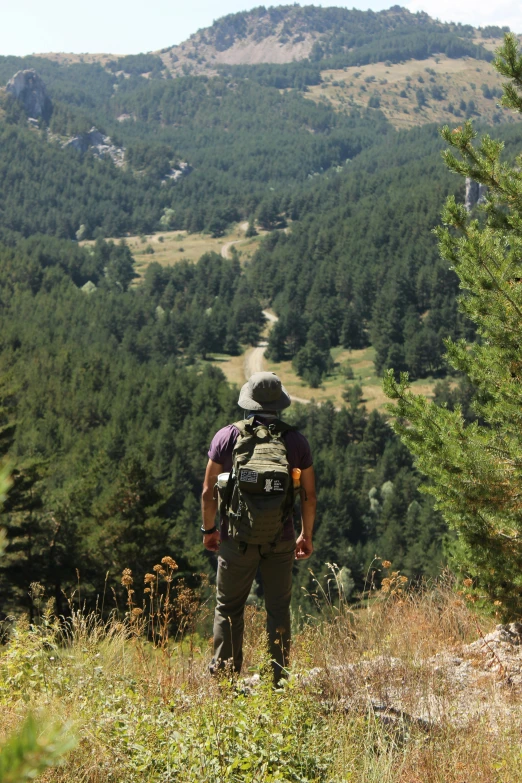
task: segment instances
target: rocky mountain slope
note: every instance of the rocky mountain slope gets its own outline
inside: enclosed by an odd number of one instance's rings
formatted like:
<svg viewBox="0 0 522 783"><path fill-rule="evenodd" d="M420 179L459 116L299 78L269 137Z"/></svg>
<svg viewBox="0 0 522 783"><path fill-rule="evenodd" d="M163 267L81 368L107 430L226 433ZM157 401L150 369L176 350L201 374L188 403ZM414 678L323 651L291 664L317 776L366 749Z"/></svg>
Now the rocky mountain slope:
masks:
<svg viewBox="0 0 522 783"><path fill-rule="evenodd" d="M62 65L97 64L112 75L158 79L193 75L220 76L232 79L253 79L270 87L307 89L312 100L329 103L339 112L354 107L380 109L396 128L406 128L431 122L450 123L469 117L493 124L513 120L512 115L498 110L498 99L501 94L501 79L488 64L507 29L493 26L477 29L469 25L440 23L424 13L413 14L397 5L381 12L349 10L345 8L284 5L268 8L261 6L250 11L230 14L215 21L212 26L194 33L187 41L154 53L122 56L106 54L73 55L52 53L37 56Z"/></svg>
<svg viewBox="0 0 522 783"><path fill-rule="evenodd" d="M269 8L262 6L251 11L227 15L216 21L211 27L197 32L186 42L160 52L166 67L173 72L200 72L219 65L250 65L262 63L288 63L309 58L316 63L331 58L340 58L353 65L379 61L381 56L392 61L403 59L398 53L399 47L409 46L411 56L422 57L435 51L446 52L451 56L475 55L487 59L488 51L472 26L445 24L434 20L424 13L413 14L397 5L379 13L350 10L344 8L286 5ZM499 33L500 29L485 32Z"/></svg>

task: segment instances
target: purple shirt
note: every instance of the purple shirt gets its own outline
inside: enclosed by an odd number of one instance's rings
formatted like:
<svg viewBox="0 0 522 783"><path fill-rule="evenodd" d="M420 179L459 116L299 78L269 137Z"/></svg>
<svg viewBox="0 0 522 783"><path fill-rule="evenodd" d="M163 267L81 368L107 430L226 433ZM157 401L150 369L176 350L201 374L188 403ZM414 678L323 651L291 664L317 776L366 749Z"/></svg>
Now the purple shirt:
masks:
<svg viewBox="0 0 522 783"><path fill-rule="evenodd" d="M209 459L223 466L223 472L230 472L232 468L232 459L233 449L237 439L239 431L233 423L224 427L216 433L211 443L208 454ZM283 436L285 442L290 469L298 468L302 471L312 466L313 462L310 446L304 435L297 431L287 431ZM293 519L290 515L284 526L282 540L290 540L294 537ZM226 519L221 519L221 535L224 541L228 538L228 527ZM263 423L263 419L256 419L255 423Z"/></svg>

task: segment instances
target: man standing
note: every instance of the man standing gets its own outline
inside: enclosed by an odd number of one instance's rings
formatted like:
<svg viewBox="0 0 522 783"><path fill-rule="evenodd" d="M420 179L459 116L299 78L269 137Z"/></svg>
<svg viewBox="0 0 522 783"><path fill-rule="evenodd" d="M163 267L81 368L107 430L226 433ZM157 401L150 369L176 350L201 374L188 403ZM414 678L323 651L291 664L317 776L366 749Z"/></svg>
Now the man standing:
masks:
<svg viewBox="0 0 522 783"><path fill-rule="evenodd" d="M214 622L214 654L210 669L214 672L228 664L236 672L240 673L243 655L244 608L258 569L261 575L267 615L267 630L275 684L285 675L290 647L290 607L293 561L309 558L313 551L312 538L316 505L315 482L310 446L304 435L278 420L278 413L290 405L291 401L279 378L273 372L254 373L241 390L238 403L245 412L245 421L226 426L217 432L211 443L202 494L203 544L207 550L218 552L217 599ZM271 438L280 449L279 461L286 466L280 480L276 478L265 479L258 491L283 489L285 481L290 482L292 471L300 473L300 486L302 515L300 536L295 540L292 507L282 505L282 518L274 536L272 529L274 511L269 521L254 531L256 498L252 495L254 512L250 513L249 503L240 494L236 506L237 513L230 512L230 519L222 513L219 530L215 523L218 501L215 491L218 474L231 472L234 458L234 447L244 443L242 459L246 459L250 441L265 439L252 466L264 465L258 454L270 455ZM256 482L257 470L248 469L243 477L246 482ZM249 511L248 523L254 517L253 528L237 521ZM243 470L233 480L238 486ZM271 507L279 501L275 497ZM272 470L271 476L280 475Z"/></svg>

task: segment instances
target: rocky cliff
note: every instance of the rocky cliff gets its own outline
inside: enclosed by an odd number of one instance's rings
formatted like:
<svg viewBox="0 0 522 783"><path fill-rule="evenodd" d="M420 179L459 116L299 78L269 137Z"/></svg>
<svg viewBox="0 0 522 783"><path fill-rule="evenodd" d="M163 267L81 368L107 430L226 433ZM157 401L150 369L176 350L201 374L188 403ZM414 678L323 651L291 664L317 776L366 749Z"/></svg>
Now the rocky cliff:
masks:
<svg viewBox="0 0 522 783"><path fill-rule="evenodd" d="M114 162L117 166L122 166L124 162L124 156L125 150L113 144L110 137L102 134L97 128L94 127L87 133L80 134L68 140L63 146L70 147L84 154L89 149L95 156L100 158L108 156L112 158Z"/></svg>
<svg viewBox="0 0 522 783"><path fill-rule="evenodd" d="M45 86L41 78L34 69L20 70L9 81L6 86L7 92L14 96L15 99L21 103L28 117L33 118L42 118L46 120L50 118L52 111L52 102L47 94Z"/></svg>

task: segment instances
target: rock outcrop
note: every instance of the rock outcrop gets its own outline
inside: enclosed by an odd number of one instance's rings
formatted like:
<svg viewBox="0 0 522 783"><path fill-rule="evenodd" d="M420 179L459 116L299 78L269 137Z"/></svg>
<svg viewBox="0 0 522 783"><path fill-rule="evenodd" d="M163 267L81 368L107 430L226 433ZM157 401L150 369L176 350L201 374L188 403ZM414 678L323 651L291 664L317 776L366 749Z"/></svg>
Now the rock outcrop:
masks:
<svg viewBox="0 0 522 783"><path fill-rule="evenodd" d="M162 183L165 184L169 179L174 181L184 176L187 176L193 170L191 165L187 162L183 161L180 161L175 168L171 168L169 172L166 174L162 180Z"/></svg>
<svg viewBox="0 0 522 783"><path fill-rule="evenodd" d="M72 148L83 154L89 150L96 157L101 158L109 156L117 166L122 166L124 162L124 156L125 150L113 144L109 136L104 136L97 128L93 127L89 132L78 135L68 140L64 145L65 148Z"/></svg>
<svg viewBox="0 0 522 783"><path fill-rule="evenodd" d="M48 95L44 84L41 78L34 69L20 70L9 81L6 86L7 92L14 96L15 99L21 103L28 117L36 119L40 117L47 121L50 117L52 112L52 103Z"/></svg>
<svg viewBox="0 0 522 783"><path fill-rule="evenodd" d="M479 183L467 176L466 182L465 208L469 213L478 204L484 203L487 190L486 186Z"/></svg>

